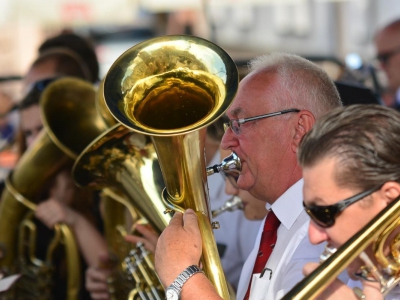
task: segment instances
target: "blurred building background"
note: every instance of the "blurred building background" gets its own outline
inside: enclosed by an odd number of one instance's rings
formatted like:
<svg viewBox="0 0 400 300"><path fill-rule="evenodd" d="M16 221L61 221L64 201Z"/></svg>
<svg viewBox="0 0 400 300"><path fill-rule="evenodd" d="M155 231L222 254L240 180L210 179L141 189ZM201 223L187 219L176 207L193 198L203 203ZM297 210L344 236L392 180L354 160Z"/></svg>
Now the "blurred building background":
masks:
<svg viewBox="0 0 400 300"><path fill-rule="evenodd" d="M295 53L321 62L334 74L342 71L336 66L348 64L351 68L361 70L362 64L373 62L374 54L372 39L376 30L392 20L400 17L400 6L397 0L112 0L0 0L0 77L22 76L36 55L37 46L47 37L64 30L74 31L92 39L96 46L101 66L101 73L103 77L112 62L125 50L142 40L158 35L181 33L186 33L204 37L218 44L228 51L240 66L257 54L278 51ZM18 90L9 82L0 86L5 91L11 90L12 98L18 98Z"/></svg>
<svg viewBox="0 0 400 300"><path fill-rule="evenodd" d="M373 46L373 38L377 29L400 17L400 7L399 0L49 0L0 0L0 119L2 123L18 126L18 116L6 114L13 103L18 103L22 96L21 79L37 55L38 46L47 38L63 32L74 32L91 40L95 46L100 64L100 78L103 78L116 58L126 50L139 42L155 36L170 34L190 34L202 37L212 41L222 47L233 57L243 75L250 59L260 54L276 51L295 53L319 63L335 80L339 79L363 84L376 92L385 87L385 79L375 62L375 50ZM0 170L8 170L13 164L14 155L10 157L2 150L0 158Z"/></svg>

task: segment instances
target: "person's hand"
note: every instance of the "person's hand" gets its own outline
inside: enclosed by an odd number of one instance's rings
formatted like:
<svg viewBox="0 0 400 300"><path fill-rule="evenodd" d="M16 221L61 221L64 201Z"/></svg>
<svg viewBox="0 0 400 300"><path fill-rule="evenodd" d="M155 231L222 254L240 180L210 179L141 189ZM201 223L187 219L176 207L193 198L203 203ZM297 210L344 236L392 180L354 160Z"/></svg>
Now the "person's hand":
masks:
<svg viewBox="0 0 400 300"><path fill-rule="evenodd" d="M144 245L145 249L153 253L155 252L156 247L159 236L151 226L138 224L135 228L142 236L132 235L126 235L125 238L126 241L136 244L140 242Z"/></svg>
<svg viewBox="0 0 400 300"><path fill-rule="evenodd" d="M187 209L184 214L180 213L175 213L166 229L162 233L157 243L155 255L155 265L156 271L164 287L169 286L181 272L189 266L198 264L202 253L202 242L196 214L192 209Z"/></svg>
<svg viewBox="0 0 400 300"><path fill-rule="evenodd" d="M322 300L344 300L342 299L351 300L357 300L362 298L357 296L353 290L341 281L339 279L335 279L329 286L324 289L324 291L315 299ZM375 282L369 282L363 280L362 282L363 288L361 293L365 295L365 299L383 300L384 298L380 291L379 283ZM309 263L304 266L303 273L306 277L320 265L317 263Z"/></svg>
<svg viewBox="0 0 400 300"><path fill-rule="evenodd" d="M91 294L91 299L96 300L107 300L111 298L108 291L108 287L107 280L112 271L110 266L108 254L104 254L99 257L100 265L95 267L89 267L86 271L86 290Z"/></svg>
<svg viewBox="0 0 400 300"><path fill-rule="evenodd" d="M74 226L77 217L77 213L68 207L63 203L54 199L50 199L37 205L35 213L36 218L43 222L48 228L53 228L56 223L64 223L70 226Z"/></svg>

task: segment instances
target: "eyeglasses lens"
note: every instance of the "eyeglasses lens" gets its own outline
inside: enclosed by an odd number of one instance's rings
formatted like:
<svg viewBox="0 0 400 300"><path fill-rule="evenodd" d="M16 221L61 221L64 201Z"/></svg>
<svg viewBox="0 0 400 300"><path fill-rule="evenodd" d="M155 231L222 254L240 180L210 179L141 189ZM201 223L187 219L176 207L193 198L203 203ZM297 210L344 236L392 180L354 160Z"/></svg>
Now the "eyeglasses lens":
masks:
<svg viewBox="0 0 400 300"><path fill-rule="evenodd" d="M332 226L334 223L336 214L336 210L332 211L331 210L331 209L327 207L322 207L314 206L312 207L307 207L306 210L309 215L314 221L316 223L321 227L326 228Z"/></svg>

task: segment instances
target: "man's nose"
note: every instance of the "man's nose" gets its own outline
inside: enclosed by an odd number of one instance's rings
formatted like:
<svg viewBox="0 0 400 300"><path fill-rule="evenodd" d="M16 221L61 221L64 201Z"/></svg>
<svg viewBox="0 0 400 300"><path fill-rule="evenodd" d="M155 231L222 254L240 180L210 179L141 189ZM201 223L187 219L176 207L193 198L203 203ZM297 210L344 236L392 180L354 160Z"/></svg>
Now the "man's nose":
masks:
<svg viewBox="0 0 400 300"><path fill-rule="evenodd" d="M317 225L312 221L310 221L310 223L308 231L310 242L315 245L323 242L328 240L328 235L327 235L325 230Z"/></svg>
<svg viewBox="0 0 400 300"><path fill-rule="evenodd" d="M225 132L222 138L221 143L221 148L225 150L229 150L239 145L237 137L229 127Z"/></svg>

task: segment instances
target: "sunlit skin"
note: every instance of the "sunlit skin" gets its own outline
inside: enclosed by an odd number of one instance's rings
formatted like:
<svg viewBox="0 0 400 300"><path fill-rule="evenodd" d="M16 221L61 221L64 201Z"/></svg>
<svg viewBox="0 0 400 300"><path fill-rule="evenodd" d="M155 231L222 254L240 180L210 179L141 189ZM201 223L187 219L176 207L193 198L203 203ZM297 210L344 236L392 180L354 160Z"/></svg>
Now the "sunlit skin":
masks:
<svg viewBox="0 0 400 300"><path fill-rule="evenodd" d="M290 114L286 117L280 116L245 123L241 127L242 133L238 136L229 129L225 132L221 144L222 149L234 151L241 158L242 168L238 181L238 188L249 191L254 197L271 204L296 181L295 178L301 178L301 171L296 162L296 155L292 154L297 151L298 139L295 124L304 120L313 118L301 113ZM227 115L229 119L245 118L276 111L283 109L264 98L269 94L273 99L278 84L276 79L270 76L270 80L266 80L266 76L258 73L251 73L242 80L235 100L228 110Z"/></svg>
<svg viewBox="0 0 400 300"><path fill-rule="evenodd" d="M311 243L318 244L325 241L329 244L337 248L344 244L347 240L360 230L393 200L400 195L400 184L393 182L388 182L383 185L381 189L348 207L335 218L335 223L332 227L326 228L322 228L312 221L310 222L309 231L309 236ZM362 191L358 189L338 186L335 180L336 172L339 167L335 158L324 158L313 166L304 168L303 171L304 184L303 193L306 205L331 205L355 195ZM326 289L319 299L357 299L352 290L347 287L337 279L333 284ZM363 281L363 293L367 295L367 299L384 299L377 284ZM353 263L348 266L347 270L350 276L355 280L354 273L364 264L360 259L356 259ZM311 273L319 264L307 264L304 268L305 275ZM376 261L369 246L365 251L373 261Z"/></svg>
<svg viewBox="0 0 400 300"><path fill-rule="evenodd" d="M387 28L382 31L376 36L375 41L375 45L377 54L389 53L400 48L400 26L397 26L397 28ZM386 64L380 64L387 77L388 81L389 88L391 92L395 92L400 86L400 51L390 57Z"/></svg>
<svg viewBox="0 0 400 300"><path fill-rule="evenodd" d="M39 105L32 105L26 108L25 108L20 111L20 127L24 135L27 148L31 145L43 127L43 123L40 116L40 109Z"/></svg>
<svg viewBox="0 0 400 300"><path fill-rule="evenodd" d="M228 179L225 180L226 186L225 190L228 195L235 195L239 196L242 200L244 208L243 207L243 212L245 216L248 220L262 220L268 212L266 208L266 203L260 200L255 198L248 192L234 187ZM221 150L221 158L227 157L231 151Z"/></svg>
<svg viewBox="0 0 400 300"><path fill-rule="evenodd" d="M327 228L320 227L313 222L310 223L309 232L310 241L314 244L318 244L325 241L337 248L339 247L364 226L380 211L387 206L387 201L375 201L377 192L351 205L336 217L334 226ZM335 159L331 158L326 158L312 167L307 167L303 169L304 186L303 189L304 200L307 205L331 205L348 198L362 191L353 188L345 187L339 187L334 179L337 166Z"/></svg>

